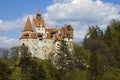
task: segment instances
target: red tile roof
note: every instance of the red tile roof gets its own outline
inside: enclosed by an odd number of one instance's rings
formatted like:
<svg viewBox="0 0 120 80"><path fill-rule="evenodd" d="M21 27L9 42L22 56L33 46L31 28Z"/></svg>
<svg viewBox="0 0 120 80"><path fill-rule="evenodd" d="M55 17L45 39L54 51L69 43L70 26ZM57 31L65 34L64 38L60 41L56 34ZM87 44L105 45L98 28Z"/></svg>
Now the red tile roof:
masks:
<svg viewBox="0 0 120 80"><path fill-rule="evenodd" d="M36 27L40 27L41 24L43 28L45 28L45 24L44 19L38 20L37 18L33 18L34 23Z"/></svg>
<svg viewBox="0 0 120 80"><path fill-rule="evenodd" d="M29 17L28 18L26 24L24 28L24 31L33 31L33 30Z"/></svg>
<svg viewBox="0 0 120 80"><path fill-rule="evenodd" d="M35 39L37 39L37 35L34 33L32 33L30 37L30 38Z"/></svg>
<svg viewBox="0 0 120 80"><path fill-rule="evenodd" d="M55 30L52 28L46 28L46 30L45 28L46 32L51 33Z"/></svg>
<svg viewBox="0 0 120 80"><path fill-rule="evenodd" d="M60 34L59 34L55 36L56 40L62 40L62 38Z"/></svg>

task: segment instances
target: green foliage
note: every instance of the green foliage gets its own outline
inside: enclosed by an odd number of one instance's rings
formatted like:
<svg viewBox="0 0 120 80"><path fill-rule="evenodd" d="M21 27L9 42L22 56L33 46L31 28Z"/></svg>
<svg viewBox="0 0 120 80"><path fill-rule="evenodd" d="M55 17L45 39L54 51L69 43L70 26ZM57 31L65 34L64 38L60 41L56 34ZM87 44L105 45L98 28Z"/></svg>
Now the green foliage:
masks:
<svg viewBox="0 0 120 80"><path fill-rule="evenodd" d="M84 59L88 60L90 55L88 51L78 44L74 43L73 47L74 49L74 55L83 57Z"/></svg>
<svg viewBox="0 0 120 80"><path fill-rule="evenodd" d="M14 68L10 78L10 80L17 80L15 79L19 80L22 80L22 76L21 67L17 66L12 67Z"/></svg>
<svg viewBox="0 0 120 80"><path fill-rule="evenodd" d="M120 70L120 44L116 43L112 44L111 50L114 61L114 66L115 68L119 68ZM120 41L119 40L119 42L120 42Z"/></svg>
<svg viewBox="0 0 120 80"><path fill-rule="evenodd" d="M98 26L93 26L89 28L89 31L85 38L84 45L83 43L84 47L85 48L90 51L91 55L90 56L89 63L88 74L87 78L88 76L88 80L102 80L106 69L106 61L107 61L105 57L108 57L105 55L108 55L108 50L106 44L103 39L104 35Z"/></svg>
<svg viewBox="0 0 120 80"><path fill-rule="evenodd" d="M110 56L108 57L109 59L108 63L111 65L109 67L113 69L113 68L117 68L120 69L120 50L119 52L120 48L120 21L118 20L112 20L108 26L106 31L105 34L104 41L106 42L108 49L109 47L110 52Z"/></svg>
<svg viewBox="0 0 120 80"><path fill-rule="evenodd" d="M40 59L34 57L30 57L30 58L25 60L28 60L23 62L25 63L30 62L27 64L21 64L23 65L19 64L21 62L17 61L15 67L14 65L14 69L10 79L12 80L16 80L17 77L17 80L47 80L47 75L44 68L42 63Z"/></svg>
<svg viewBox="0 0 120 80"><path fill-rule="evenodd" d="M88 37L92 39L101 38L103 37L103 33L101 29L100 31L100 29L97 25L95 26L90 26L88 32L85 37L85 42Z"/></svg>
<svg viewBox="0 0 120 80"><path fill-rule="evenodd" d="M86 69L86 68L88 64L89 56L90 56L89 52L82 47L78 44L74 44L73 48L74 46L74 61L75 67L82 70Z"/></svg>
<svg viewBox="0 0 120 80"><path fill-rule="evenodd" d="M88 80L102 80L103 79L103 75L104 73L102 69L103 69L102 66L104 65L101 65L100 61L99 61L96 53L91 53L89 66L88 71Z"/></svg>
<svg viewBox="0 0 120 80"><path fill-rule="evenodd" d="M118 75L120 75L120 71L118 71L114 69L106 71L106 73L104 75L104 80L120 80L120 76Z"/></svg>
<svg viewBox="0 0 120 80"><path fill-rule="evenodd" d="M9 67L6 61L1 59L0 60L0 80L9 80L10 74L11 76L12 71Z"/></svg>
<svg viewBox="0 0 120 80"><path fill-rule="evenodd" d="M22 44L22 46L20 46L20 51L19 49L20 52L20 56L22 60L23 57L23 59L28 57L29 58L31 54L27 45L26 47L25 44Z"/></svg>
<svg viewBox="0 0 120 80"><path fill-rule="evenodd" d="M56 67L52 64L50 60L43 60L41 63L46 73L46 80L56 80L57 72L57 71Z"/></svg>
<svg viewBox="0 0 120 80"><path fill-rule="evenodd" d="M57 58L55 64L56 62L56 66L60 69L58 70L65 72L70 71L74 68L74 64L73 60L74 62L73 57L73 53L71 52L70 51L68 46L66 42L67 41L62 40L59 46L59 49L57 53Z"/></svg>

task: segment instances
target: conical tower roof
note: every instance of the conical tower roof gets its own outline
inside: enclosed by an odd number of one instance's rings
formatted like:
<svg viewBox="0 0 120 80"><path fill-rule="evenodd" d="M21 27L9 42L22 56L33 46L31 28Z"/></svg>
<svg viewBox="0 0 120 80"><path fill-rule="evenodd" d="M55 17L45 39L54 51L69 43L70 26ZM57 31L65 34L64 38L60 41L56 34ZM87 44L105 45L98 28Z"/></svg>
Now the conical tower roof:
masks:
<svg viewBox="0 0 120 80"><path fill-rule="evenodd" d="M26 24L24 28L24 31L33 31L32 24L31 26L30 18L28 16Z"/></svg>

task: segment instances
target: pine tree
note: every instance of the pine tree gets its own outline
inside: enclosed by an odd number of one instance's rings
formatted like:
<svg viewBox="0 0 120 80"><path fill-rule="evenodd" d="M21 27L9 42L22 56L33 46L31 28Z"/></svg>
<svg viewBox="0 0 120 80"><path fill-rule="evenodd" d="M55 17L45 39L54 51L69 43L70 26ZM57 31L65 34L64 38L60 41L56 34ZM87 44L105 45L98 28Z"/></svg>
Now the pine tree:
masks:
<svg viewBox="0 0 120 80"><path fill-rule="evenodd" d="M22 45L21 47L20 45L20 63L21 71L23 76L23 80L31 80L30 67L31 69L30 62L31 59L30 58L30 53L28 49L28 47L23 44Z"/></svg>
<svg viewBox="0 0 120 80"><path fill-rule="evenodd" d="M67 72L72 70L74 66L73 59L73 55L71 51L70 53L69 47L66 42L67 41L62 40L59 46L59 48L57 54L57 58L56 63L59 69L60 70L64 72Z"/></svg>
<svg viewBox="0 0 120 80"><path fill-rule="evenodd" d="M102 66L101 64L96 53L91 53L90 58L88 72L88 77L87 75L88 80L103 80L103 77L104 73L102 69L104 68L102 68L103 64Z"/></svg>

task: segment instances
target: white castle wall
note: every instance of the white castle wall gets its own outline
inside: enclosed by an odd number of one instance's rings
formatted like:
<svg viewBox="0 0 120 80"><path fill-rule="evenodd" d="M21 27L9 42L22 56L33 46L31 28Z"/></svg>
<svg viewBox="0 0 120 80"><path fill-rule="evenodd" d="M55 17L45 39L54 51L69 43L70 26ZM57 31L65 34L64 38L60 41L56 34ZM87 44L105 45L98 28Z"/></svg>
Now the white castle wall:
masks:
<svg viewBox="0 0 120 80"><path fill-rule="evenodd" d="M60 41L56 41L55 43L54 39L47 39L39 40L39 38L37 39L20 39L20 45L22 45L24 43L27 47L28 45L30 52L33 54L31 55L42 59L48 59L49 58L51 53L54 53L58 51L60 43ZM73 44L72 39L66 39L68 38L64 39L68 41L67 43L70 48L69 49L71 52L73 48Z"/></svg>

